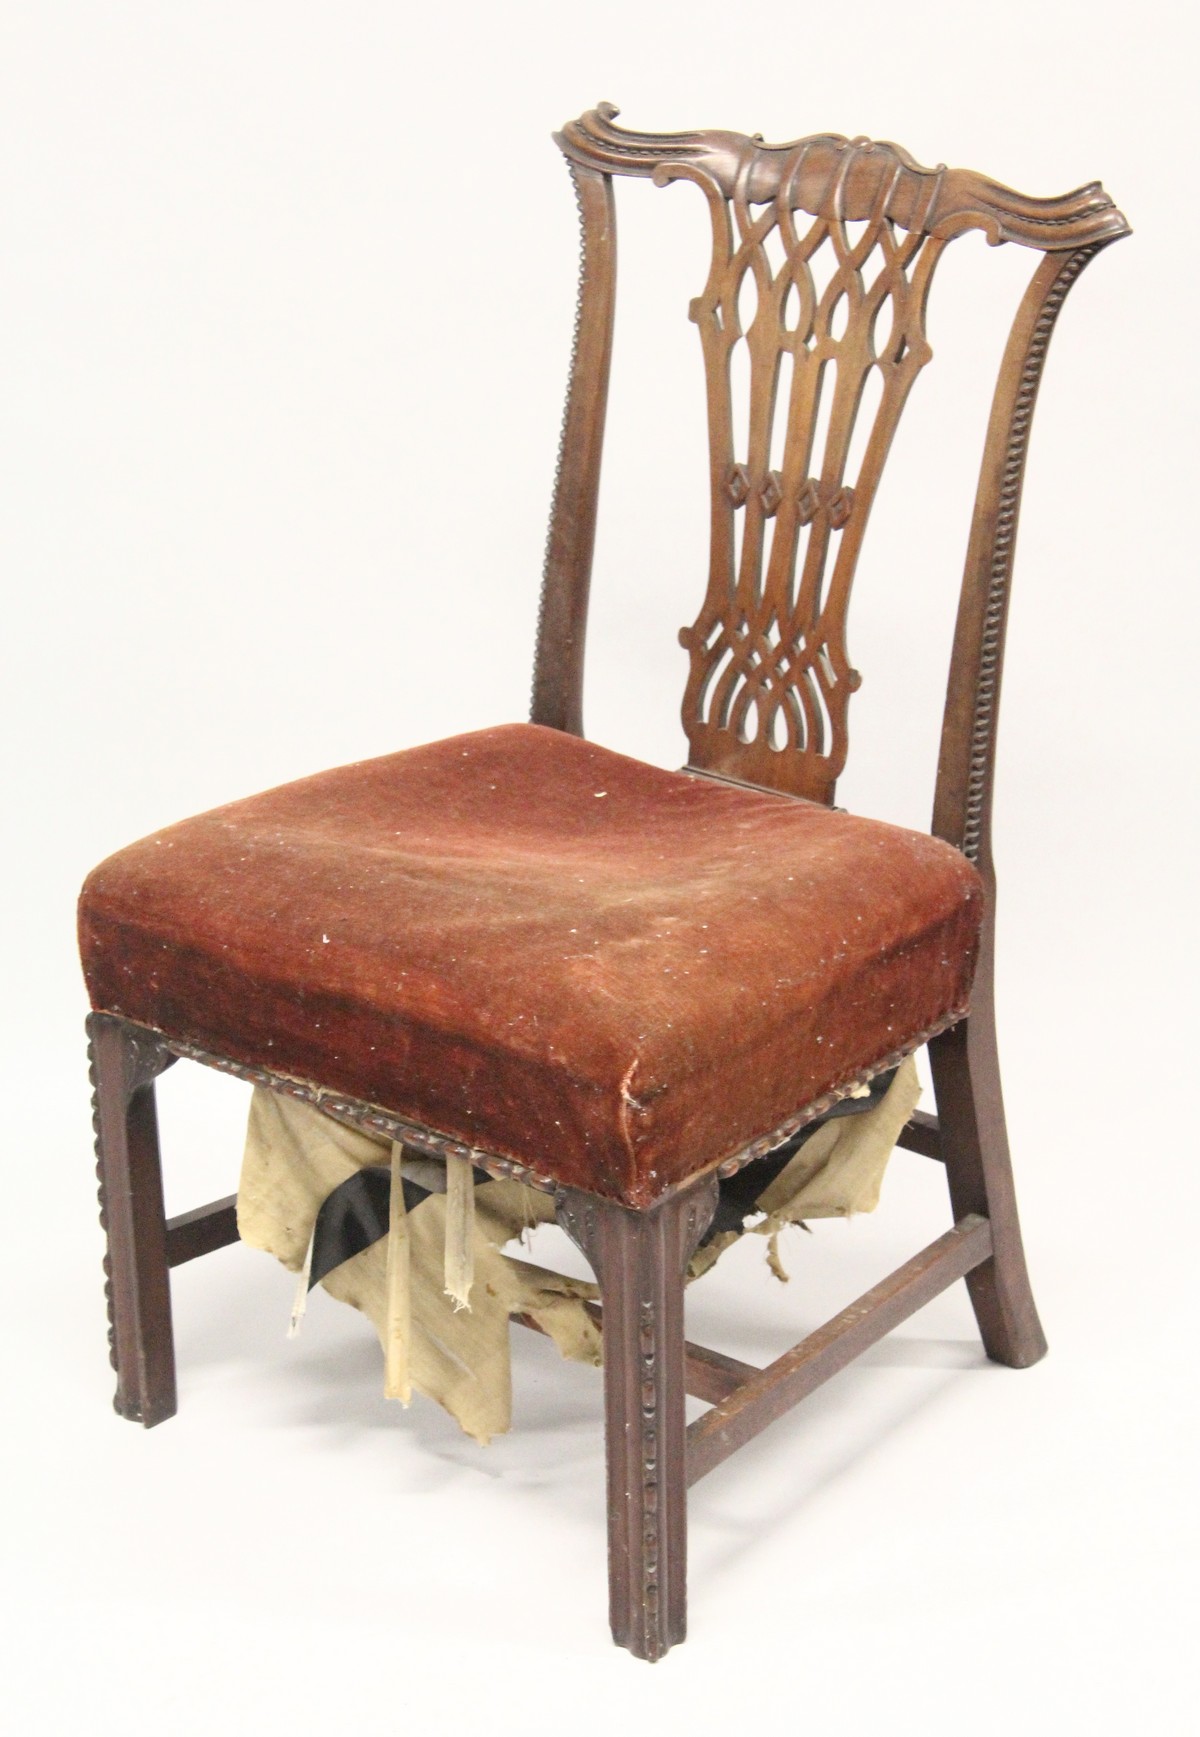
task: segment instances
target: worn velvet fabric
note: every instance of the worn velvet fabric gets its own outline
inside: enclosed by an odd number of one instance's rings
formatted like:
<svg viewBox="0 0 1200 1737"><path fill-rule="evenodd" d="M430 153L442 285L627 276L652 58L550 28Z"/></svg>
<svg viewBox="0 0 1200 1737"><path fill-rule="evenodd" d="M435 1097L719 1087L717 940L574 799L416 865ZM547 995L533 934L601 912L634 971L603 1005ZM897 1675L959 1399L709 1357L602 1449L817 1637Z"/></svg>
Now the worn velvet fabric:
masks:
<svg viewBox="0 0 1200 1737"><path fill-rule="evenodd" d="M92 1004L231 1059L352 1095L567 1183L638 1206L745 1145L966 1007L978 943L983 894L976 871L957 851L927 836L787 797L652 767L558 731L510 724L323 773L171 826L108 859L89 876L80 901L80 945Z"/></svg>

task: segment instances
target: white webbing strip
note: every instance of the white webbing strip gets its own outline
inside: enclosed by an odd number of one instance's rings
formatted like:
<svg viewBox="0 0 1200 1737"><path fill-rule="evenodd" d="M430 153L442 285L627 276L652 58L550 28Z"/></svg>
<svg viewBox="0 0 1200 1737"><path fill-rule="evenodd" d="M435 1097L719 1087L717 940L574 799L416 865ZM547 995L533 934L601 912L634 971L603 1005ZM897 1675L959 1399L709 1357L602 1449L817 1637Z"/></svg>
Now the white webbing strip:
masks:
<svg viewBox="0 0 1200 1737"><path fill-rule="evenodd" d="M297 1280L287 1334L288 1339L292 1339L298 1336L306 1310L315 1236L315 1218L314 1227L309 1237L307 1249Z"/></svg>

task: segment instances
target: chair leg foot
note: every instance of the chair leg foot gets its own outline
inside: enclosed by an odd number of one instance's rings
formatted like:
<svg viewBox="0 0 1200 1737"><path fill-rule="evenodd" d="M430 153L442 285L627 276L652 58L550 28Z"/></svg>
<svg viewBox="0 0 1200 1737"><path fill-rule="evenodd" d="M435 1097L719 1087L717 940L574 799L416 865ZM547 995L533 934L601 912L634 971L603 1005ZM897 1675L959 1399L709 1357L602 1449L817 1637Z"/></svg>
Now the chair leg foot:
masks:
<svg viewBox="0 0 1200 1737"><path fill-rule="evenodd" d="M118 1376L114 1408L122 1416L150 1428L174 1414L177 1404L165 1219L154 1088L155 1078L175 1060L153 1033L110 1015L93 1013L88 1023L101 1223L108 1237L105 1266L111 1360Z"/></svg>
<svg viewBox="0 0 1200 1737"><path fill-rule="evenodd" d="M1022 1242L1005 1121L989 984L969 1018L929 1043L929 1050L952 1204L957 1219L968 1213L983 1213L992 1225L993 1257L968 1275L966 1282L987 1355L996 1362L1020 1369L1038 1362L1048 1349L1033 1297Z"/></svg>
<svg viewBox="0 0 1200 1737"><path fill-rule="evenodd" d="M716 1178L710 1175L643 1212L568 1189L558 1199L558 1221L589 1259L600 1283L603 1316L609 1563L610 1620L614 1641L651 1662L684 1639L686 1631L686 1442L683 1297L685 1268L716 1208Z"/></svg>

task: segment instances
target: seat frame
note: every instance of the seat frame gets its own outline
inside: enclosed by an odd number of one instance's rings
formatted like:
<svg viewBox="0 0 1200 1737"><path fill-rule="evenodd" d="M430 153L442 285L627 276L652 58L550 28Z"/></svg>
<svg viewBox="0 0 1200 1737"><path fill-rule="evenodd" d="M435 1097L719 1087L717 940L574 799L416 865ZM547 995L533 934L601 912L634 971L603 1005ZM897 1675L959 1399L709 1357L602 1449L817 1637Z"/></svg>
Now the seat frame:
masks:
<svg viewBox="0 0 1200 1737"><path fill-rule="evenodd" d="M555 1194L558 1222L587 1258L599 1282L603 1328L611 1628L615 1641L651 1661L684 1638L686 1623L686 1488L942 1290L964 1277L988 1358L1021 1369L1046 1352L1023 1253L1001 1090L994 1015L995 876L991 848L991 805L998 705L1015 536L1031 421L1050 337L1067 293L1093 256L1130 230L1097 183L1057 200L1029 200L963 171L923 171L895 147L823 137L780 148L724 132L660 136L618 130L606 104L555 136L568 158L581 213L582 251L577 324L548 539L531 720L582 736L583 658L613 326L615 283L614 173L700 181L711 201L741 197L750 216L790 175L802 207L841 227L853 215L854 173L886 167L890 200L928 236L944 241L967 227L1043 251L1011 328L993 398L958 608L931 830L977 864L986 889L982 940L969 1017L935 1034L915 1034L903 1054L927 1039L938 1114L915 1113L899 1143L945 1165L953 1217L951 1229L764 1370L685 1341L683 1303L686 1265L715 1213L719 1178L759 1155L764 1142L670 1190L645 1210L556 1184L551 1177L316 1085L245 1066L100 1010L88 1018L99 1188L117 1412L150 1428L174 1414L177 1403L169 1270L237 1240L236 1195L166 1219L155 1101L155 1079L181 1056L312 1102L434 1156L466 1155L494 1176L514 1177ZM779 765L775 786L830 802L845 746L835 707L822 754L766 757L754 745L751 766ZM711 755L712 735L694 707L684 718L692 741L691 770L747 779L735 740L732 767ZM711 1408L688 1427L684 1393L701 1397ZM824 1112L841 1092L806 1108L795 1124ZM710 413L720 390L710 370ZM714 497L728 479L714 472Z"/></svg>

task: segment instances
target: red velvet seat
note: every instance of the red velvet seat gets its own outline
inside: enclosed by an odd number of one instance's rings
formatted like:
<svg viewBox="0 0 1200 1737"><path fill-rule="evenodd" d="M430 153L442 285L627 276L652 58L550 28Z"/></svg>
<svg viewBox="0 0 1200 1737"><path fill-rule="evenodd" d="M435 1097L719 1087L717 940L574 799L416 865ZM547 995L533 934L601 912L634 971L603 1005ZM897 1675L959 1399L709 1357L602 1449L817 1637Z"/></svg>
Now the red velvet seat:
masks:
<svg viewBox="0 0 1200 1737"><path fill-rule="evenodd" d="M82 953L92 1005L231 1060L347 1093L570 1185L636 1205L778 1130L829 1090L844 1087L966 1010L983 908L979 875L963 855L939 840L793 798L652 767L553 729L512 724L326 772L188 820L117 853L89 876L80 905Z"/></svg>

